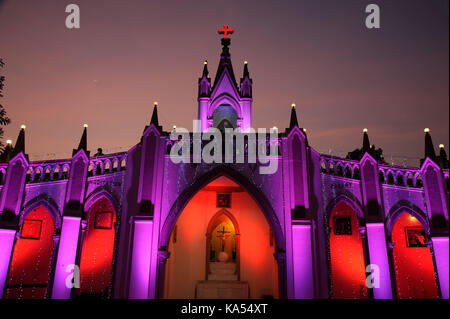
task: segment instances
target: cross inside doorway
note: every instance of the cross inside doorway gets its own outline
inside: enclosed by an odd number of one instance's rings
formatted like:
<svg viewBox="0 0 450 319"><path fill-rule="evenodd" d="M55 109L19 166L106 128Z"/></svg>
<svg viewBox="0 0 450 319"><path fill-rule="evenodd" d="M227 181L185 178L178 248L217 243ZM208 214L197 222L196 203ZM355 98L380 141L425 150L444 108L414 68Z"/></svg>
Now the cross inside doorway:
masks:
<svg viewBox="0 0 450 319"><path fill-rule="evenodd" d="M229 237L231 232L229 231L225 231L225 226L223 226L223 229L218 231L216 231L220 234L216 236L221 240L222 244L222 250L220 251L225 251L225 239Z"/></svg>

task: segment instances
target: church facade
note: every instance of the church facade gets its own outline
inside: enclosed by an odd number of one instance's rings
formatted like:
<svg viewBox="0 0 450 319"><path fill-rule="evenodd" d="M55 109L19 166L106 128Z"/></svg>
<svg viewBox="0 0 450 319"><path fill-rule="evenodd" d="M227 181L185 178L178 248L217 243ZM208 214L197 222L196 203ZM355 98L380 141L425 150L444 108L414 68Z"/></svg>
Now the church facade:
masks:
<svg viewBox="0 0 450 319"><path fill-rule="evenodd" d="M340 158L318 153L308 142L306 131L300 127L293 104L289 126L274 139L258 136L257 144L277 153L267 152L267 158L277 162L276 170L269 174L260 173L264 163L249 160L249 137L242 152L234 151L231 163L195 161L191 152L185 162L172 161L171 152L176 143L159 124L157 103L138 143L127 152L91 155L87 148L87 125L84 130L78 149L74 149L72 158L49 161L29 161L25 151L25 126L21 130L14 147L9 147L5 162L0 164L0 298L51 298L58 299L92 297L107 298L329 298L368 299L419 298L449 298L449 229L448 218L449 172L445 151L436 157L429 131L425 132L425 157L420 167L392 166L376 160L366 129L363 134L363 145L358 159ZM239 83L235 79L229 48L231 42L225 31L217 74L212 82L206 61L198 85L198 132L207 132L212 129L239 128L244 136L252 127L252 80L246 62ZM188 132L189 149L206 143L196 139L194 132Z"/></svg>

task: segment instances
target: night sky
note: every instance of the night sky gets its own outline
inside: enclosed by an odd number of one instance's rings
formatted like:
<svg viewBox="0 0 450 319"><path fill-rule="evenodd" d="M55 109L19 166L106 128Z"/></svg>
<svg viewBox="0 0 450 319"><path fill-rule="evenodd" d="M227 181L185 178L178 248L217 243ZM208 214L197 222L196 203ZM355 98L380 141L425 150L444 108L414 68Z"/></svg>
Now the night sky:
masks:
<svg viewBox="0 0 450 319"><path fill-rule="evenodd" d="M92 0L50 1L0 0L0 55L7 65L0 72L6 76L3 103L12 122L6 129L4 139L16 139L21 124L26 124L26 152L35 160L45 157L67 158L78 144L84 123L88 123L88 145L91 152L102 146L105 152L124 151L138 142L145 126L149 123L154 101L159 101L159 120L167 131L174 125L192 130L192 120L197 117L197 81L207 58L211 77L214 78L221 49L220 38L216 30L226 24L235 29L230 46L232 61L237 79L242 75L243 61L247 60L253 83L253 128L278 126L281 130L289 125L290 103L296 103L300 126L307 128L309 143L321 153L344 154L362 145L362 128L368 127L371 143L383 148L385 157L392 155L415 158L423 157L424 150L423 128L430 127L436 151L439 143L449 145L449 0L431 1L368 1L250 1L246 0L196 1ZM365 6L371 3L379 4L381 11L381 29L366 29L365 24ZM65 28L65 6L71 3L79 4L81 11L81 29ZM408 164L417 164L411 158Z"/></svg>

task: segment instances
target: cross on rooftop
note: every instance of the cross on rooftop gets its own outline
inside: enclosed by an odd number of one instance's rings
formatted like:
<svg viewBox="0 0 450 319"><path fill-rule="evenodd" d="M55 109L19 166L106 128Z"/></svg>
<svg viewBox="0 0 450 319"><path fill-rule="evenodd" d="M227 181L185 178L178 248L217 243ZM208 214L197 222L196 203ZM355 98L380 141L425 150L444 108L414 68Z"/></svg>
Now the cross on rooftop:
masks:
<svg viewBox="0 0 450 319"><path fill-rule="evenodd" d="M223 28L224 29L218 29L218 33L220 34L224 34L224 39L227 39L227 35L230 34L232 34L234 31L234 29L228 28L228 26L226 23Z"/></svg>

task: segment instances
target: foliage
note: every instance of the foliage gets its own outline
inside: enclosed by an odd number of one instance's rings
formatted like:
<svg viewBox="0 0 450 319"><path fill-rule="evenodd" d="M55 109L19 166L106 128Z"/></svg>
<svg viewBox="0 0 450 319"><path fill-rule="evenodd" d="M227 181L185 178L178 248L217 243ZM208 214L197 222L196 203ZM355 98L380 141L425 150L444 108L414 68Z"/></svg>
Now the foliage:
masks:
<svg viewBox="0 0 450 319"><path fill-rule="evenodd" d="M6 126L7 125L11 122L9 117L8 117L5 109L1 103L0 104L0 153L2 153L4 149L4 145L2 141L4 133L4 130L2 126ZM3 92L5 77L0 75L0 98L4 97L2 92ZM0 57L0 68L2 68L6 65Z"/></svg>

